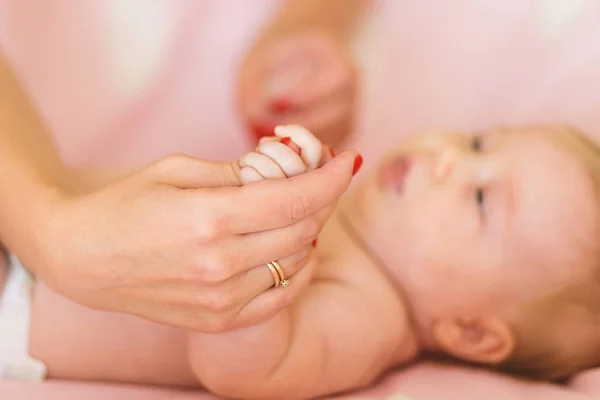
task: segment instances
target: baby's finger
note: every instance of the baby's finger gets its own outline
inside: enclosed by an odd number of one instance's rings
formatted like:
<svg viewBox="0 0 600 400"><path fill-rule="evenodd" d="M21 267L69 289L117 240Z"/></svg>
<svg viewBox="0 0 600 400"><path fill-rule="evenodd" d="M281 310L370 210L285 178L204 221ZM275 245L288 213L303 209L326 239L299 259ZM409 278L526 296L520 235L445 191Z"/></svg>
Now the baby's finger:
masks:
<svg viewBox="0 0 600 400"><path fill-rule="evenodd" d="M295 143L289 137L285 137L281 138L276 136L268 136L261 139L260 139L259 143L266 142L280 142L288 147L293 150L296 154L301 155L301 150L299 146Z"/></svg>
<svg viewBox="0 0 600 400"><path fill-rule="evenodd" d="M281 169L287 177L295 176L303 173L307 171L306 165L299 155L286 145L280 142L270 141L264 141L258 145L257 153L258 152L272 159Z"/></svg>
<svg viewBox="0 0 600 400"><path fill-rule="evenodd" d="M240 159L239 163L242 168L246 167L250 167L260 174L263 178L268 179L272 179L285 178L286 176L284 172L276 162L268 156L254 152L250 152L244 156Z"/></svg>
<svg viewBox="0 0 600 400"><path fill-rule="evenodd" d="M318 168L321 157L322 147L320 140L304 127L297 125L286 125L284 126L277 126L275 129L275 135L279 137L288 137L297 145L298 145L301 151L300 155L302 159L306 164L310 170Z"/></svg>
<svg viewBox="0 0 600 400"><path fill-rule="evenodd" d="M271 135L263 137L259 140L259 146L261 143L268 142L278 142L282 140L274 135L274 130Z"/></svg>
<svg viewBox="0 0 600 400"><path fill-rule="evenodd" d="M242 185L246 185L251 183L261 181L266 179L252 167L245 167L241 169L240 174L240 179L242 183Z"/></svg>

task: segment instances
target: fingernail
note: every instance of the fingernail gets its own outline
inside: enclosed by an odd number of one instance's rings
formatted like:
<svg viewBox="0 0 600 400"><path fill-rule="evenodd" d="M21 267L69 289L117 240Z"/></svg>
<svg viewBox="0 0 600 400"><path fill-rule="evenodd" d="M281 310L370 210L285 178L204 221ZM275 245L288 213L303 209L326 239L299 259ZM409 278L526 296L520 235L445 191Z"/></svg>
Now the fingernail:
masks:
<svg viewBox="0 0 600 400"><path fill-rule="evenodd" d="M312 244L313 248L316 248L317 244L317 239L316 239L314 240L313 240Z"/></svg>
<svg viewBox="0 0 600 400"><path fill-rule="evenodd" d="M251 129L254 134L256 138L256 139L260 139L263 137L269 136L273 136L274 134L274 126L268 124L256 123L251 125Z"/></svg>
<svg viewBox="0 0 600 400"><path fill-rule="evenodd" d="M363 158L360 154L356 156L354 163L353 172L353 177L359 171L362 165L363 161Z"/></svg>
<svg viewBox="0 0 600 400"><path fill-rule="evenodd" d="M292 141L290 137L283 137L280 142L285 145L287 146L297 154L300 156L301 156L302 152L300 147L295 143Z"/></svg>
<svg viewBox="0 0 600 400"><path fill-rule="evenodd" d="M336 157L335 156L335 152L333 148L329 147L329 152L332 158Z"/></svg>
<svg viewBox="0 0 600 400"><path fill-rule="evenodd" d="M291 102L289 100L285 99L276 99L270 104L270 108L272 112L277 113L284 113L290 110L292 106Z"/></svg>

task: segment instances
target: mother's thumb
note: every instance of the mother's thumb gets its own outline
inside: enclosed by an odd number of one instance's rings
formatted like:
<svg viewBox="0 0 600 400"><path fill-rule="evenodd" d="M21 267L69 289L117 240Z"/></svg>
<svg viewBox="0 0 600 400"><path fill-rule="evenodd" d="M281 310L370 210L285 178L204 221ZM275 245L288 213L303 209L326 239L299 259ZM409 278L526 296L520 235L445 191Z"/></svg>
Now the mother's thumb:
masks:
<svg viewBox="0 0 600 400"><path fill-rule="evenodd" d="M183 189L213 188L227 186L237 186L241 185L238 172L234 163L228 162L216 162L203 160L190 156L182 154L172 154L157 161L150 166L150 169L160 183L177 187Z"/></svg>

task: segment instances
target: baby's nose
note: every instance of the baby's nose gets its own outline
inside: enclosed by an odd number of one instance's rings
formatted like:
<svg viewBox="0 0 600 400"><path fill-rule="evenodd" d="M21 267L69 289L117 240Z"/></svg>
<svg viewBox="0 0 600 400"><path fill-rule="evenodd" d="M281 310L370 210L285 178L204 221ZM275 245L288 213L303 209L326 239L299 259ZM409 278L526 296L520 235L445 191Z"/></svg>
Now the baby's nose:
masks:
<svg viewBox="0 0 600 400"><path fill-rule="evenodd" d="M443 181L451 174L458 155L458 152L453 148L449 147L444 149L438 157L435 165L434 172L434 176L436 180Z"/></svg>

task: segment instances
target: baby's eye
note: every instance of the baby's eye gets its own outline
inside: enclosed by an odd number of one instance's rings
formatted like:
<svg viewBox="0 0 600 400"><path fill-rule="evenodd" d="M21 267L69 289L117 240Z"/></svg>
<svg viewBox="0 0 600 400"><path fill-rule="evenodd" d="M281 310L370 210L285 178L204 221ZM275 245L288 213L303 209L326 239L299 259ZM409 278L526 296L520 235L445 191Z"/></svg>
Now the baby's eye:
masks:
<svg viewBox="0 0 600 400"><path fill-rule="evenodd" d="M480 214L483 215L485 211L485 193L484 189L478 187L475 191L475 195L476 205Z"/></svg>
<svg viewBox="0 0 600 400"><path fill-rule="evenodd" d="M476 135L472 138L471 145L471 149L475 152L480 152L482 149L482 140L481 136L477 135Z"/></svg>

